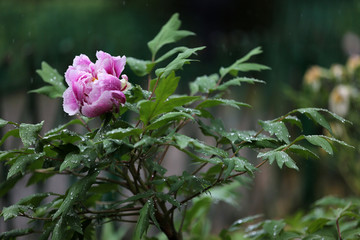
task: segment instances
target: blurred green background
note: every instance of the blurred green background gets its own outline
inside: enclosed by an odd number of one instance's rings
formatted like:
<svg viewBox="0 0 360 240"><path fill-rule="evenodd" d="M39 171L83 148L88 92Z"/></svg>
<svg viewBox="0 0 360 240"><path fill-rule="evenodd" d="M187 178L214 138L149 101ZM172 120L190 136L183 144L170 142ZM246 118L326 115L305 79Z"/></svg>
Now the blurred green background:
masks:
<svg viewBox="0 0 360 240"><path fill-rule="evenodd" d="M183 23L181 28L194 32L198 35L182 41L193 47L205 45L207 47L198 57L201 62L187 66L182 78L184 82L194 80L196 76L217 72L220 67L229 65L255 47L262 46L264 53L252 61L270 66L272 70L259 73L255 77L264 80L268 84L238 88L236 94L242 101L251 103L254 107L251 113L255 118L270 119L287 112L293 105L285 94L285 88L300 89L304 72L310 66L314 64L327 67L336 62L345 63L349 52L343 43L344 36L350 33L360 35L360 0L305 0L301 1L283 0L187 0L177 1L155 0L134 1L96 0L1 0L0 5L0 88L1 102L14 93L27 91L42 86L42 82L36 72L44 60L63 74L71 63L75 55L86 54L94 61L96 50L102 50L114 55L124 55L148 60L151 56L146 43L151 40L173 13L178 12ZM262 200L256 203L262 208L251 215L262 211L273 217L293 210L298 207L305 207L324 194L335 193L342 195L351 194L334 168L309 161L300 164L300 173L286 171L276 172L273 186L281 185L285 181L292 183L290 191L288 185L265 188ZM325 175L324 179L318 180L330 183L335 179L339 186L335 184L332 190L314 184L321 175ZM146 81L137 77L127 68L124 72L129 75L130 82L145 85ZM37 106L31 99L33 95L27 95L29 111L36 111ZM289 191L298 192L291 198L285 199ZM180 91L187 91L187 84L182 84ZM296 203L287 204L283 201L292 201L296 197ZM249 125L252 129L256 126L255 122ZM59 105L60 116L64 116ZM0 108L0 117L5 118L2 113ZM33 117L31 121L40 121Z"/></svg>

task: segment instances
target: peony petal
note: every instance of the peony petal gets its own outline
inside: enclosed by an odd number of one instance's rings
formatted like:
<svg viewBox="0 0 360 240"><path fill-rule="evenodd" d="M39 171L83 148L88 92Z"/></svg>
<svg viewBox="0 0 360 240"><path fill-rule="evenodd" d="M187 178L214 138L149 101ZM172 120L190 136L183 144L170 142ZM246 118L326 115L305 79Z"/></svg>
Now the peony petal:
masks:
<svg viewBox="0 0 360 240"><path fill-rule="evenodd" d="M82 54L80 55L75 57L73 61L73 65L76 69L84 71L89 71L89 67L92 62L90 60L87 55Z"/></svg>
<svg viewBox="0 0 360 240"><path fill-rule="evenodd" d="M121 90L121 83L120 79L112 75L105 73L99 73L98 76L98 81L97 79L94 83L94 87L101 88L103 91L108 90Z"/></svg>
<svg viewBox="0 0 360 240"><path fill-rule="evenodd" d="M85 116L90 117L94 117L99 116L114 109L119 107L120 103L124 103L126 99L125 100L125 95L120 91L104 91L100 96L95 102L91 102L85 103L81 110L82 114Z"/></svg>
<svg viewBox="0 0 360 240"><path fill-rule="evenodd" d="M63 94L63 107L64 111L70 115L70 116L73 115L77 114L79 111L79 106L78 101L77 101L71 88L70 86L69 88L67 88Z"/></svg>
<svg viewBox="0 0 360 240"><path fill-rule="evenodd" d="M126 57L124 56L122 57L118 56L114 57L107 53L102 51L97 51L96 55L98 59L95 64L96 66L96 70L98 73L101 72L105 72L112 75L116 76L118 78L123 70L126 63Z"/></svg>

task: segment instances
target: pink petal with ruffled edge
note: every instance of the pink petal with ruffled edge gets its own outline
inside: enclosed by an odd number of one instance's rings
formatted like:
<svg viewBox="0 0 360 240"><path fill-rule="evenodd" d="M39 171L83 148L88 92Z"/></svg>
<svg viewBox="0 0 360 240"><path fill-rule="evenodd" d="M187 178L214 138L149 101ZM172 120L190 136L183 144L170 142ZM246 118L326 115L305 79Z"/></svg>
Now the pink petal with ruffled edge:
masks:
<svg viewBox="0 0 360 240"><path fill-rule="evenodd" d="M124 56L122 57L118 56L114 57L107 53L102 51L97 51L96 55L98 59L95 63L96 67L96 71L99 72L105 71L107 73L115 76L118 78L123 70L126 63L126 57Z"/></svg>
<svg viewBox="0 0 360 240"><path fill-rule="evenodd" d="M107 112L112 111L114 107L119 108L120 103L125 103L125 95L120 91L104 91L97 100L93 102L89 102L90 104L85 103L81 110L81 111L84 116L91 117L95 117Z"/></svg>
<svg viewBox="0 0 360 240"><path fill-rule="evenodd" d="M63 107L64 111L70 115L70 116L73 115L77 114L79 111L79 106L78 101L77 101L71 88L69 86L68 90L67 88L63 94Z"/></svg>

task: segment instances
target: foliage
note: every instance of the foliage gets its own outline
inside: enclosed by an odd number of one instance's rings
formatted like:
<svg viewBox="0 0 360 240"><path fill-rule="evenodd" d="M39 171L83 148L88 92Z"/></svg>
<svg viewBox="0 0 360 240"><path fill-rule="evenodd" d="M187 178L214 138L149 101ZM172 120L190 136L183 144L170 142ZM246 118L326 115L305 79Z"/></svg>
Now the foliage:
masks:
<svg viewBox="0 0 360 240"><path fill-rule="evenodd" d="M151 60L128 58L128 64L139 77L147 76L147 91L137 84L126 93L126 102L118 112L107 113L102 116L103 122L99 128L90 128L88 123L93 120L81 116L41 135L42 124L20 124L0 119L0 126L10 125L14 128L1 138L1 144L10 136L19 137L24 144L23 148L0 152L0 159L10 166L6 182L0 185L0 192L4 194L25 175L31 175L29 185L43 181L56 174L68 175L76 179L65 193L39 193L26 197L13 205L4 208L1 213L5 220L21 216L29 219L29 229L2 233L1 238L9 238L41 231L41 239L76 239L93 235L97 226L109 222L137 222L132 239L140 239L145 237L150 226L155 226L170 239L180 239L185 236L198 233L203 227L198 223L204 221L203 213L213 200L208 193L221 186L227 187L241 180L240 175L252 175L267 162L298 170L293 155L317 157L309 148L309 144L323 148L328 154L333 154L334 143L349 147L346 143L329 136L303 134L301 116L306 116L316 124L331 130L327 117L345 123L345 119L324 109L316 108L303 108L294 110L273 120L259 121L259 131L252 131L226 128L221 120L214 113L218 108L231 107L237 110L250 105L228 98L229 88L244 83L254 83L263 81L242 76L243 72L264 70L269 68L259 64L246 62L252 57L261 53L261 48L256 48L230 66L220 68L218 73L197 77L190 85L191 95L176 95L176 90L180 82L179 70L185 68L204 47L176 47L157 58L164 46L176 42L194 33L179 30L180 22L178 14L174 14L156 37L147 44L151 53ZM188 165L181 175L168 175L163 162L172 160L166 156L171 147L187 155ZM54 83L49 79L56 71L46 64L41 71L44 81L54 86L46 89L46 95L57 97L63 85ZM272 234L279 235L284 225L282 220L263 223L264 229L273 229ZM255 151L259 160L250 160L242 153L244 148ZM68 130L71 125L84 126L85 133ZM184 130L201 129L202 135L194 137ZM125 116L136 117L125 122ZM296 127L294 131L288 131L292 126ZM186 207L192 203L191 208Z"/></svg>
<svg viewBox="0 0 360 240"><path fill-rule="evenodd" d="M328 126L322 126L326 129L325 134L330 131L329 126L333 130L332 134L336 137L354 146L354 150L350 151L347 149L340 148L335 158L334 156L336 169L345 180L347 184L355 194L360 195L360 182L359 178L360 170L360 162L358 161L360 154L360 143L359 138L360 132L358 127L360 116L358 109L360 101L360 55L350 56L345 65L337 64L332 64L330 68L325 68L318 66L311 66L306 72L304 76L304 81L303 88L298 92L291 92L290 97L298 107L316 106L317 107L326 108L335 113L350 120L353 124L340 124L335 121L330 121Z"/></svg>

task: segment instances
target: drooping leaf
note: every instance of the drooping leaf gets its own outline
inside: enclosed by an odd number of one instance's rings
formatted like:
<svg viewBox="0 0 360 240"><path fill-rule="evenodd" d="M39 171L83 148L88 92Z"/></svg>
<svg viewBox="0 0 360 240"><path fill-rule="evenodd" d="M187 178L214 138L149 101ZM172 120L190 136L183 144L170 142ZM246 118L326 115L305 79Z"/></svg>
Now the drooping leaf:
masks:
<svg viewBox="0 0 360 240"><path fill-rule="evenodd" d="M179 14L175 12L166 24L161 28L160 32L156 35L154 39L149 42L148 41L148 46L152 54L152 58L155 59L155 56L159 49L165 45L171 43L175 42L185 37L190 36L195 34L191 32L183 30L177 30L179 29L181 25L181 21L179 19Z"/></svg>
<svg viewBox="0 0 360 240"><path fill-rule="evenodd" d="M30 206L22 205L15 204L8 207L4 207L2 210L0 215L3 216L4 220L5 221L6 221L13 218L18 216L19 215L24 213L30 209L32 208Z"/></svg>
<svg viewBox="0 0 360 240"><path fill-rule="evenodd" d="M310 136L305 136L305 139L310 143L314 145L318 146L322 148L328 153L331 155L333 154L333 150L331 145L324 137L316 135L308 135Z"/></svg>
<svg viewBox="0 0 360 240"><path fill-rule="evenodd" d="M23 155L19 156L15 161L11 167L8 172L7 179L11 178L11 177L20 172L23 174L24 174L27 167L27 166L41 157L45 155L45 154L43 151L42 153L38 153Z"/></svg>
<svg viewBox="0 0 360 240"><path fill-rule="evenodd" d="M66 89L66 88L64 84L64 79L58 72L45 62L42 62L41 66L42 68L41 70L37 70L37 72L43 80L43 81L48 83L51 85L49 86L45 86L35 90L30 91L30 92L35 93L41 93L46 95L52 98L62 97L63 93Z"/></svg>
<svg viewBox="0 0 360 240"><path fill-rule="evenodd" d="M259 122L263 129L273 135L275 134L278 139L287 143L289 143L289 134L288 130L283 122L275 121L262 121L260 120Z"/></svg>
<svg viewBox="0 0 360 240"><path fill-rule="evenodd" d="M29 205L27 206L37 207L43 199L53 194L49 193L34 193L36 194L32 194L21 199L16 203L19 205Z"/></svg>
<svg viewBox="0 0 360 240"><path fill-rule="evenodd" d="M145 232L146 234L149 224L149 202L147 201L140 211L140 215L136 224L133 240L140 240L142 237Z"/></svg>
<svg viewBox="0 0 360 240"><path fill-rule="evenodd" d="M315 154L315 153L308 149L300 145L299 145L294 144L289 147L289 150L297 154L302 157L307 158L305 159L311 158L315 159L319 159L319 156Z"/></svg>
<svg viewBox="0 0 360 240"><path fill-rule="evenodd" d="M34 124L26 124L24 123L20 124L19 133L21 139L24 145L24 147L28 147L35 143L35 141L38 139L38 135L40 131L42 128L44 121L40 122L42 123Z"/></svg>
<svg viewBox="0 0 360 240"><path fill-rule="evenodd" d="M99 173L97 170L96 172L90 173L85 177L74 183L69 189L64 200L61 205L55 213L52 218L53 220L60 216L61 215L65 215L72 207L75 202L79 201L85 198L88 190L89 189Z"/></svg>
<svg viewBox="0 0 360 240"><path fill-rule="evenodd" d="M272 164L275 160L280 168L282 168L284 164L289 168L296 169L294 170L299 170L296 164L292 158L285 152L283 151L273 150L263 153L259 153L258 156L260 158L265 159L263 160L268 159L270 164Z"/></svg>
<svg viewBox="0 0 360 240"><path fill-rule="evenodd" d="M196 48L190 48L183 52L178 54L176 58L167 65L166 67L162 68L158 68L155 72L156 76L166 77L172 72L180 69L186 64L194 60L187 58L189 57L194 54L195 54L199 51L205 48L206 47L198 47Z"/></svg>
<svg viewBox="0 0 360 240"><path fill-rule="evenodd" d="M0 146L5 142L7 138L11 136L19 138L17 137L21 137L19 135L19 129L17 128L15 129L14 129L7 131L1 139L0 142Z"/></svg>

